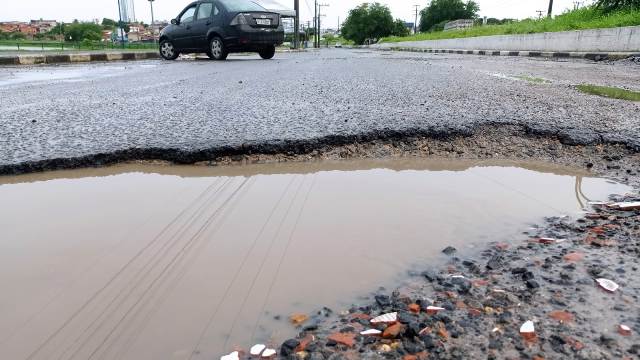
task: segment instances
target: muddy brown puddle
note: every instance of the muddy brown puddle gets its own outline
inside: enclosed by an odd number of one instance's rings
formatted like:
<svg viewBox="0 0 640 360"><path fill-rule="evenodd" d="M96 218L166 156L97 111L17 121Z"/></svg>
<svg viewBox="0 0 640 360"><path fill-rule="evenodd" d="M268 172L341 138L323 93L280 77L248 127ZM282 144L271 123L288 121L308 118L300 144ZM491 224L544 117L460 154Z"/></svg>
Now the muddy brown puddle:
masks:
<svg viewBox="0 0 640 360"><path fill-rule="evenodd" d="M604 200L612 193L625 193L630 188L573 169L537 164L401 159L219 167L149 165L138 164L0 178L0 359L215 359L239 345L246 349L258 341L275 347L298 331L286 320L291 313L311 314L325 305L338 313L382 285L392 289L407 279L407 270L443 262L442 248L450 245L468 253L490 241L510 241L546 216L578 216L587 200Z"/></svg>

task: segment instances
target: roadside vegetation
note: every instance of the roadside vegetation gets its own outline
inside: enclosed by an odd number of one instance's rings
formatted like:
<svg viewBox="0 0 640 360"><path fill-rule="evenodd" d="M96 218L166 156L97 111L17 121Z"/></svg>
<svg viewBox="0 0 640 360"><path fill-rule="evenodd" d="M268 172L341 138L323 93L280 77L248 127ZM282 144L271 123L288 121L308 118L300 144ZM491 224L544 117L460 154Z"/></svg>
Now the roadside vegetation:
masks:
<svg viewBox="0 0 640 360"><path fill-rule="evenodd" d="M507 19L500 20L496 19L489 19L488 23L493 25L481 25L482 21L477 19L477 25L469 29L442 31L444 24L451 19L445 21L424 23L424 28L430 25L429 30L414 35L402 37L394 36L382 38L382 42L392 42L449 39L496 35L529 34L548 32L605 28L640 25L640 0L620 0L620 5L615 7L616 0L604 2L591 6L567 12L552 18L528 19L519 21ZM639 3L635 6L633 2ZM421 21L421 30L423 25Z"/></svg>
<svg viewBox="0 0 640 360"><path fill-rule="evenodd" d="M613 87L599 86L586 84L582 84L577 86L578 90L584 93L605 97L633 101L640 101L640 92L627 90L625 89Z"/></svg>
<svg viewBox="0 0 640 360"><path fill-rule="evenodd" d="M381 4L377 3L364 3L354 9L350 10L349 14L341 29L341 33L344 38L360 45L370 40L377 40L384 37L391 36L396 36L401 37L409 34L409 30L401 19L394 20L390 10L387 6Z"/></svg>
<svg viewBox="0 0 640 360"><path fill-rule="evenodd" d="M514 76L518 79L532 83L539 84L545 84L550 83L550 81L543 78L529 76L527 75L521 75L519 76Z"/></svg>
<svg viewBox="0 0 640 360"><path fill-rule="evenodd" d="M70 23L60 23L48 32L35 34L32 38L28 38L26 34L19 32L4 32L0 30L0 46L11 47L16 48L10 50L18 50L21 48L31 48L38 47L42 50L74 49L85 50L96 50L103 49L122 48L121 43L110 41L115 39L115 37L103 42L103 31L110 31L115 35L119 24L127 34L130 30L130 25L125 23L120 24L112 19L104 18L101 24L97 24L92 22L81 22L77 20ZM128 49L144 49L155 48L154 44L137 43L133 44L126 43L124 47ZM144 24L140 24L145 28L149 25Z"/></svg>

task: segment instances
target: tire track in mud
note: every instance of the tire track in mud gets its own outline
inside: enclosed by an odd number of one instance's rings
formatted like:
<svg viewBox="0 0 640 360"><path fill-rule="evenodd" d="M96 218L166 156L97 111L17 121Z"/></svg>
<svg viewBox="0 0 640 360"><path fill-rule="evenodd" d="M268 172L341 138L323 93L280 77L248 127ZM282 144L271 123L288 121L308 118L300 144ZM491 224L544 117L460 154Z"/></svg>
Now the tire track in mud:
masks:
<svg viewBox="0 0 640 360"><path fill-rule="evenodd" d="M225 211L242 190L246 190L249 178L245 178L240 184L233 187L230 195L228 190L233 182L233 178L229 178L220 185L218 181L208 186L198 198L186 207L112 277L86 301L65 321L38 346L26 359L34 359L38 358L55 359L91 358L106 353L115 342L113 337L129 329L123 325L132 323L139 315L143 305L147 304L152 296L179 271L182 260L190 256L207 230ZM116 295L109 301L108 293ZM78 329L85 330L78 333ZM118 301L118 306L113 306ZM75 340L69 341L75 336Z"/></svg>
<svg viewBox="0 0 640 360"><path fill-rule="evenodd" d="M149 305L148 303L154 298L153 294L142 304L141 309L150 308L145 317L140 323L138 327L129 331L131 334L127 338L126 342L116 354L114 358L119 359L124 358L125 355L135 343L146 327L149 321L164 302L169 294L185 276L191 267L203 252L204 249L213 242L201 241L191 253L180 260L180 263L185 263L179 269L177 274L167 287L163 290L155 304ZM212 226L213 232L207 237L215 241L217 234L230 215L235 209L238 203L242 201L257 179L253 176L249 181L245 189L239 194L237 198L222 215L217 223ZM125 333L123 330L118 336L114 342L119 340ZM132 319L131 322L134 327L135 319Z"/></svg>
<svg viewBox="0 0 640 360"><path fill-rule="evenodd" d="M91 360L110 339L120 326L139 305L151 289L160 281L164 281L166 274L174 265L178 259L188 252L194 241L202 235L205 229L209 227L213 221L220 213L247 183L249 179L245 178L241 184L224 201L198 230L187 242L183 247L179 249L179 252L172 257L167 265L163 268L159 275L155 277L151 283L144 291L142 295L126 312L118 321L114 327L109 332L103 340L91 353L87 359Z"/></svg>
<svg viewBox="0 0 640 360"><path fill-rule="evenodd" d="M122 298L123 300L116 305L113 311L123 305L123 301L131 294L144 276L147 276L155 264L140 278L141 273L156 259L159 259L158 254L178 236L180 232L192 225L195 220L195 216L203 211L208 202L210 201L228 184L229 180L224 183L211 194L200 198L204 200L193 213L194 215L189 216L172 236L155 252L138 272L134 274L132 279L129 280L104 308L102 312L94 319L74 341L72 345L65 350L57 359L62 359L70 349L76 346L81 340L84 335L90 331L99 322L101 318L105 317L117 300L129 288L129 292ZM103 320L92 332L93 335L106 320ZM134 280L139 282L133 285ZM73 358L74 354L69 358Z"/></svg>
<svg viewBox="0 0 640 360"><path fill-rule="evenodd" d="M136 233L141 228L149 223L157 214L152 214L141 223L139 228L129 233L126 233L122 235L120 240L113 246L103 252L99 255L93 258L91 265L83 269L78 277L74 278L68 286L62 289L49 299L41 309L28 316L27 320L20 325L16 327L13 333L0 342L0 347L5 345L15 336L24 329L47 310L48 308L62 296L75 286L83 275L88 273L95 269L96 265L104 261L107 256L125 243L131 235ZM199 195L178 214L182 214L185 210L190 208L201 196ZM174 196L171 200L172 200L185 194L181 193ZM217 180L209 186L213 186L219 180ZM169 200L165 205L169 206Z"/></svg>
<svg viewBox="0 0 640 360"><path fill-rule="evenodd" d="M292 177L274 205L270 212L244 256L239 266L236 270L232 279L228 284L220 300L215 307L211 315L209 316L204 328L201 331L197 341L190 351L189 360L195 355L212 323L215 319L221 307L227 298L230 291L236 282L239 275L246 264L251 254L254 250L260 238L261 238L274 215L295 179L295 177Z"/></svg>
<svg viewBox="0 0 640 360"><path fill-rule="evenodd" d="M238 318L244 310L247 301L254 289L258 278L262 273L263 268L280 233L285 222L288 218L303 185L306 177L302 177L301 181L292 197L288 206L277 227L277 228L270 241L267 249L257 270L245 295L238 311L234 317L228 334L225 340L224 348L226 349L236 327ZM258 314L259 317L262 314Z"/></svg>

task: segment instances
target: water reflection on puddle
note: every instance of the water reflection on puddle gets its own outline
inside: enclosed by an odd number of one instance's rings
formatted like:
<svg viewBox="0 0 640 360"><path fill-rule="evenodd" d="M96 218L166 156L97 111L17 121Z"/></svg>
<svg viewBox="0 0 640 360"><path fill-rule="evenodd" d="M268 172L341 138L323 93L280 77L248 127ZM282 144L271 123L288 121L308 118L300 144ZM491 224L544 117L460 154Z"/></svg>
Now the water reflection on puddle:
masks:
<svg viewBox="0 0 640 360"><path fill-rule="evenodd" d="M0 178L0 289L0 359L86 359L91 357L107 359L187 359L196 350L195 359L212 359L236 345L247 347L258 340L276 345L297 332L285 319L293 312L309 313L325 305L339 311L360 296L382 285L393 287L413 265L442 261L440 250L449 245L464 249L490 241L508 241L547 215L577 215L585 201L606 199L610 193L625 193L629 188L570 169L533 164L449 162L406 160L360 161L241 166L224 168L135 165Z"/></svg>

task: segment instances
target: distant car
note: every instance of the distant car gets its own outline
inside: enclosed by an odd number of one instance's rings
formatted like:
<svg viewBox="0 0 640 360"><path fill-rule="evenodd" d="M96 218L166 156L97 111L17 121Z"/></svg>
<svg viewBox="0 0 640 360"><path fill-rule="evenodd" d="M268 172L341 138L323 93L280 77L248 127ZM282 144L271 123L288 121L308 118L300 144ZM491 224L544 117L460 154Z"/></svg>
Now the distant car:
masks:
<svg viewBox="0 0 640 360"><path fill-rule="evenodd" d="M161 57L167 60L174 60L182 53L200 53L205 52L212 60L225 60L228 54L234 52L257 52L264 59L271 59L275 54L275 47L284 42L284 29L279 14L268 11L259 5L249 0L199 0L188 5L176 18L171 20L171 24L162 30L160 37L159 49Z"/></svg>
<svg viewBox="0 0 640 360"><path fill-rule="evenodd" d="M335 46L335 48L342 48L342 44L340 43L336 43Z"/></svg>

